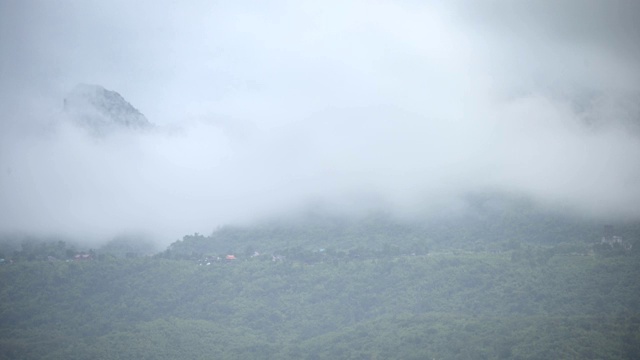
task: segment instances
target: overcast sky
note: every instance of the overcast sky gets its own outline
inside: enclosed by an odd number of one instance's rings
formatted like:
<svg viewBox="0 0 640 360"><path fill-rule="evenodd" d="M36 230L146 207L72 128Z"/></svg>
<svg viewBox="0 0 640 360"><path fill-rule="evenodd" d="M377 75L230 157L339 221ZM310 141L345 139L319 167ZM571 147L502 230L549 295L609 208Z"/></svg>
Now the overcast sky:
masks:
<svg viewBox="0 0 640 360"><path fill-rule="evenodd" d="M500 190L530 196L544 206L555 206L599 219L640 217L640 1L313 1L62 1L0 0L0 231L23 231L107 238L123 231L146 231L167 242L192 232L208 233L216 226L296 209L308 202L322 202L342 212L381 206L404 214L452 202L464 192ZM64 120L61 101L77 83L99 84L119 93L159 128L147 134L121 133L97 140Z"/></svg>

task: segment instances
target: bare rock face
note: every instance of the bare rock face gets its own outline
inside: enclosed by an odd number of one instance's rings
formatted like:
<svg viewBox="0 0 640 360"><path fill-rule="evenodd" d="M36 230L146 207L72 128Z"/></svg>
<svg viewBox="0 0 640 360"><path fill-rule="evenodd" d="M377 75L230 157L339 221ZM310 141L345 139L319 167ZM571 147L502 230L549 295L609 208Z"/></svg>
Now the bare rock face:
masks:
<svg viewBox="0 0 640 360"><path fill-rule="evenodd" d="M134 107L115 91L110 91L99 85L78 84L67 96L64 101L64 110L69 116L72 121L78 125L86 128L95 135L104 135L113 131L125 129L136 130L150 129L152 125L141 112Z"/></svg>

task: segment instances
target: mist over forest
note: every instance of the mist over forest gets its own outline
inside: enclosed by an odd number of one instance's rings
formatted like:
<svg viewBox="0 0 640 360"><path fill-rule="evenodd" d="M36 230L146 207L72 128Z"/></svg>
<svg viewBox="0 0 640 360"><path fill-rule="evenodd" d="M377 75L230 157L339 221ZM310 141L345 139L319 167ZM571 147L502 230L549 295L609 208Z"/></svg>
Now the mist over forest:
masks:
<svg viewBox="0 0 640 360"><path fill-rule="evenodd" d="M146 233L164 245L189 232L209 233L219 225L296 212L314 203L344 213L384 210L405 216L463 207L459 200L470 193L501 192L529 197L539 205L601 220L638 219L640 142L638 138L639 94L637 5L633 1L540 3L516 2L508 6L464 2L436 3L386 2L314 5L310 3L261 5L249 2L222 6L195 1L187 5L78 2L53 3L32 1L2 3L2 108L0 202L3 214L0 231L67 235L102 241L124 232ZM156 126L144 133L121 129L98 138L69 119L62 105L77 84L96 84L119 94Z"/></svg>
<svg viewBox="0 0 640 360"><path fill-rule="evenodd" d="M640 358L637 269L640 242L640 2L631 0L447 1L258 2L76 1L0 1L0 280L0 358L168 358L394 358L504 358Z"/></svg>

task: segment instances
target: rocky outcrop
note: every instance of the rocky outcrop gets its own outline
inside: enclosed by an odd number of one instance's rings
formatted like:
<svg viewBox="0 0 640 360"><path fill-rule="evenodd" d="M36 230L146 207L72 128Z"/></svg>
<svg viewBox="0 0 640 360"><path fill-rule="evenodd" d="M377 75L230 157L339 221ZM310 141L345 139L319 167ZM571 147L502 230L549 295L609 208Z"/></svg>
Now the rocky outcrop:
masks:
<svg viewBox="0 0 640 360"><path fill-rule="evenodd" d="M108 90L99 85L79 84L72 90L64 100L64 110L73 122L88 129L94 134L99 135L103 135L115 130L122 129L140 130L150 128L152 125L141 112L124 99L121 95L114 91Z"/></svg>

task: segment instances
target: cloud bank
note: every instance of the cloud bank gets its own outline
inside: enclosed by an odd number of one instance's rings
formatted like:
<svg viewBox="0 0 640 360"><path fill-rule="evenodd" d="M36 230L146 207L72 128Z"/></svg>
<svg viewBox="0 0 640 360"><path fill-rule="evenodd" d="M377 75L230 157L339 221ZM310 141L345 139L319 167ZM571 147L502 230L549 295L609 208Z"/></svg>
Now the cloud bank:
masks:
<svg viewBox="0 0 640 360"><path fill-rule="evenodd" d="M102 239L126 231L147 232L166 242L195 231L207 233L220 224L294 211L310 202L321 202L341 212L383 207L399 213L412 213L450 203L465 192L500 191L527 195L544 205L602 219L640 217L640 142L638 130L640 111L640 26L636 22L639 7L634 1L488 2L328 2L240 2L224 5L198 1L188 3L69 1L57 5L46 1L4 2L0 5L0 86L2 118L0 126L0 231L71 234ZM159 127L150 133L125 132L95 139L65 119L61 99L78 83L97 83L120 93Z"/></svg>

